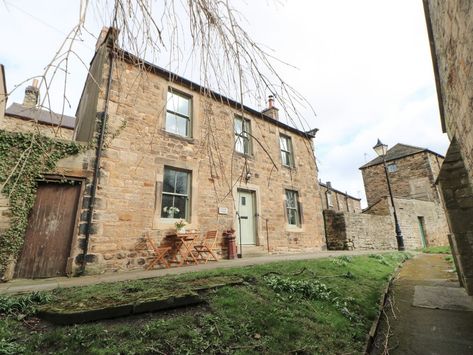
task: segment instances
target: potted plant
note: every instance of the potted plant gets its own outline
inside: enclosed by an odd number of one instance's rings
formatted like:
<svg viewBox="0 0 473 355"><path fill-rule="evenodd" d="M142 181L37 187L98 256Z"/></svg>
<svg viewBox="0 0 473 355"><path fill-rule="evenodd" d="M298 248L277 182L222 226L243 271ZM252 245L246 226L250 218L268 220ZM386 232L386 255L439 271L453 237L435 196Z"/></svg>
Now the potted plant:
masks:
<svg viewBox="0 0 473 355"><path fill-rule="evenodd" d="M175 223L177 233L181 233L185 232L185 228L184 228L186 224L186 222L185 221L181 219L182 220L180 220L176 222Z"/></svg>

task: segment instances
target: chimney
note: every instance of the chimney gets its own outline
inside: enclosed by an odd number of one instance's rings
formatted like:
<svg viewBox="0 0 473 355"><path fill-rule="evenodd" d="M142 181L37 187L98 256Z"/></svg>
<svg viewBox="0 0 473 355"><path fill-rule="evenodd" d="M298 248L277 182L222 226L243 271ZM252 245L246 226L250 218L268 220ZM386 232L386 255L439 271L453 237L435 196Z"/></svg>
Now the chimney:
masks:
<svg viewBox="0 0 473 355"><path fill-rule="evenodd" d="M25 94L23 102L23 106L29 108L33 108L37 106L39 99L39 95L38 80L34 78L32 85L28 86L25 90Z"/></svg>
<svg viewBox="0 0 473 355"><path fill-rule="evenodd" d="M273 95L269 95L268 100L268 108L264 109L261 113L272 118L276 120L279 120L279 110L274 105L274 97Z"/></svg>
<svg viewBox="0 0 473 355"><path fill-rule="evenodd" d="M97 39L97 40L95 47L96 52L102 44L105 40L109 30L109 27L104 26L101 31Z"/></svg>
<svg viewBox="0 0 473 355"><path fill-rule="evenodd" d="M327 189L330 190L332 189L332 186L330 181L327 181L326 184Z"/></svg>

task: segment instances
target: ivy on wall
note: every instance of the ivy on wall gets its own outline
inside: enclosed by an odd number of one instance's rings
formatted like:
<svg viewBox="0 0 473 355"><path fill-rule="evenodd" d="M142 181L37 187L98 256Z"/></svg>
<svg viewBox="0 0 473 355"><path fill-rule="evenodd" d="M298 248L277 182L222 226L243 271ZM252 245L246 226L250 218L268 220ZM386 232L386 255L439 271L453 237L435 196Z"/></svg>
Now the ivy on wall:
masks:
<svg viewBox="0 0 473 355"><path fill-rule="evenodd" d="M73 141L62 141L46 137L36 133L8 132L0 129L0 190L3 196L9 198L10 210L10 228L0 236L0 275L5 269L10 257L18 255L23 244L29 213L35 201L37 186L37 181L41 179L44 173L53 172L58 161L65 157L77 154L87 148Z"/></svg>

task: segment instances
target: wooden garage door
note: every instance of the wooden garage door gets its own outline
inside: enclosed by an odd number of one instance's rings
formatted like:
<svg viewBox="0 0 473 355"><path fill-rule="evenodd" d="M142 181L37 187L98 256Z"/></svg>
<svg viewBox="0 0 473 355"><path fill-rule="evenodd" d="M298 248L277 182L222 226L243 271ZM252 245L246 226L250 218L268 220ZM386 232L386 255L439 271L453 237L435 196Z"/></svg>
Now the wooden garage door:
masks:
<svg viewBox="0 0 473 355"><path fill-rule="evenodd" d="M65 275L67 260L70 254L78 203L80 192L80 183L73 184L49 182L39 184L35 204L30 214L23 249L16 266L15 273L15 278L40 278L60 276Z"/></svg>

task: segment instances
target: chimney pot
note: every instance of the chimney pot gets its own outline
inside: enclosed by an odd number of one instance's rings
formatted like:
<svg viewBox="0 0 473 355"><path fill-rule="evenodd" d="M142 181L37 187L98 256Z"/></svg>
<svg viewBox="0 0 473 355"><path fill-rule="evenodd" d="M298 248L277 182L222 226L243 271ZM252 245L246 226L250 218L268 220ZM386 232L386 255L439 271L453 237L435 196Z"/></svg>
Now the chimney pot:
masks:
<svg viewBox="0 0 473 355"><path fill-rule="evenodd" d="M23 106L28 108L32 108L37 106L39 99L39 95L38 80L34 79L32 83L32 85L28 86L25 90L25 94L23 102Z"/></svg>
<svg viewBox="0 0 473 355"><path fill-rule="evenodd" d="M276 120L279 120L279 112L278 108L275 107L274 102L274 97L273 95L269 95L268 98L268 108L265 109L261 112L265 115L271 117Z"/></svg>

